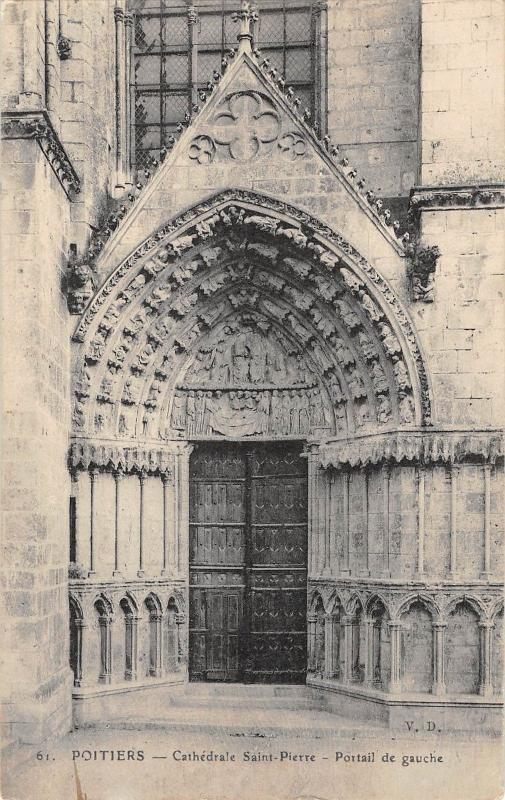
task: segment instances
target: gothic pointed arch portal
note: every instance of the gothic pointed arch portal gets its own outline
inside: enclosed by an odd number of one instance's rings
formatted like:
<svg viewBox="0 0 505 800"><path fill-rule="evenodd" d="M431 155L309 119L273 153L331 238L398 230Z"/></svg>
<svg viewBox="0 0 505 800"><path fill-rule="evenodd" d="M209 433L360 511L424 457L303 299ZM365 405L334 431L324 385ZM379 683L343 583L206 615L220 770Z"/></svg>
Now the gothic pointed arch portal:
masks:
<svg viewBox="0 0 505 800"><path fill-rule="evenodd" d="M251 191L229 190L201 203L162 227L113 271L85 310L73 337L78 344L73 422L75 435L138 442L207 438L347 438L366 431L431 424L429 389L422 356L410 321L387 282L337 233L294 207Z"/></svg>

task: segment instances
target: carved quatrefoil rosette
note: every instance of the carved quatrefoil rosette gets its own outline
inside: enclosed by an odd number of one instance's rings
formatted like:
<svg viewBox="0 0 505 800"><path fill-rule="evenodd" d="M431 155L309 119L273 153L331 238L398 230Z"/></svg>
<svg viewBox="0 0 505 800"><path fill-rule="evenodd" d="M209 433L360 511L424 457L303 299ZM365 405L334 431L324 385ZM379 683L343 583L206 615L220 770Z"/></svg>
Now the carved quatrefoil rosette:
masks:
<svg viewBox="0 0 505 800"><path fill-rule="evenodd" d="M217 146L225 150L232 159L241 162L248 162L267 151L272 144L278 139L281 125L279 116L272 103L265 95L255 91L239 91L227 97L214 117L213 138Z"/></svg>
<svg viewBox="0 0 505 800"><path fill-rule="evenodd" d="M303 136L297 131L293 131L285 134L278 140L278 148L286 160L294 161L304 157L306 153L306 142Z"/></svg>
<svg viewBox="0 0 505 800"><path fill-rule="evenodd" d="M199 164L204 165L212 163L214 159L216 147L212 137L205 135L201 135L194 138L189 149L189 158L195 161Z"/></svg>

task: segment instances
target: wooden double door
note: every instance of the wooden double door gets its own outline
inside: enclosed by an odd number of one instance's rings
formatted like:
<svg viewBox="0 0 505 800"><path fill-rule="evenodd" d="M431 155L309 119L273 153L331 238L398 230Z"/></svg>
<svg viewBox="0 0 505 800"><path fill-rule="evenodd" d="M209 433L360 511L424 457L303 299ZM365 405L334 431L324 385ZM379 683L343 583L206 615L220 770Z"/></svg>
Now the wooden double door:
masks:
<svg viewBox="0 0 505 800"><path fill-rule="evenodd" d="M190 680L293 683L304 683L306 670L307 498L307 460L301 456L301 444L292 442L276 444L198 444L192 454L190 468L190 611L189 656Z"/></svg>

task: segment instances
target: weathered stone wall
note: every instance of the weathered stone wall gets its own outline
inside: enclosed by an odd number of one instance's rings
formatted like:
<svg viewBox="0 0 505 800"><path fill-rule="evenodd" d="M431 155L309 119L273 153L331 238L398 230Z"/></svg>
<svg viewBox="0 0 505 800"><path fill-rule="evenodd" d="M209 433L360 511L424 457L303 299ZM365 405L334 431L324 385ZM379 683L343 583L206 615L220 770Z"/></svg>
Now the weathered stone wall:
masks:
<svg viewBox="0 0 505 800"><path fill-rule="evenodd" d="M418 176L419 36L419 0L398 0L387 2L376 0L341 0L328 4L328 133L367 180L371 189L382 197L407 197Z"/></svg>
<svg viewBox="0 0 505 800"><path fill-rule="evenodd" d="M71 724L71 675L68 664L68 513L70 486L67 464L68 455L70 362L69 321L65 291L67 261L71 241L81 248L89 241L89 226L98 220L110 180L109 158L114 121L112 72L114 15L112 2L58 3L50 2L8 2L3 4L2 55L4 67L3 109L18 117L3 143L3 188L2 285L4 335L2 524L4 529L2 579L6 645L3 655L7 672L3 693L5 742L38 742L52 734L68 730ZM82 183L78 202L72 203L61 177L61 150L51 150L55 139L16 138L31 135L24 126L23 112L47 126L46 119L64 144ZM61 60L56 41L61 33L71 40L71 59Z"/></svg>
<svg viewBox="0 0 505 800"><path fill-rule="evenodd" d="M91 232L91 226L96 226L103 218L107 209L107 197L111 195L114 183L115 81L114 8L116 4L110 0L87 0L77 3L68 1L62 4L61 30L71 43L71 58L61 61L61 95L57 113L61 121L61 138L82 181L82 188L79 196L72 205L73 234L80 253L87 246Z"/></svg>
<svg viewBox="0 0 505 800"><path fill-rule="evenodd" d="M504 5L501 0L422 0L422 69L421 74L422 120L420 136L421 140L421 182L426 185L456 184L503 180L505 174L504 165L504 27L503 23Z"/></svg>
<svg viewBox="0 0 505 800"><path fill-rule="evenodd" d="M69 210L67 198L35 140L10 140L3 143L3 319L3 486L2 499L4 538L2 569L7 640L11 643L4 651L11 683L5 684L8 707L4 717L11 737L34 742L55 731L68 729L70 722L68 651L68 602L67 598L68 540L68 499L70 486L67 469L70 371L69 366L68 314L63 289L65 255L69 232Z"/></svg>
<svg viewBox="0 0 505 800"><path fill-rule="evenodd" d="M440 247L441 254L435 278L436 298L433 304L412 304L411 313L423 343L431 371L437 421L441 424L482 425L501 425L504 418L504 371L505 355L503 305L504 267L503 256L505 239L504 232L504 208L488 209L456 208L424 211L421 222L423 243Z"/></svg>

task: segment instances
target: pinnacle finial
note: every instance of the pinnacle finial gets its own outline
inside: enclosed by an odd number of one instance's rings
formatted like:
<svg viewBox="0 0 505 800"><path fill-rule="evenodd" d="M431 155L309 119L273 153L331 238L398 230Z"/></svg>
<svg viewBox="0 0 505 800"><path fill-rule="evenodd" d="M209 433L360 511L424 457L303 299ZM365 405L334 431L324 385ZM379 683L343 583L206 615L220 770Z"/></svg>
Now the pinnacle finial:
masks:
<svg viewBox="0 0 505 800"><path fill-rule="evenodd" d="M252 24L258 20L258 13L256 8L252 7L249 0L242 0L240 11L233 12L232 17L233 21L241 21L241 28L237 38L239 43L239 53L245 52L252 53Z"/></svg>

